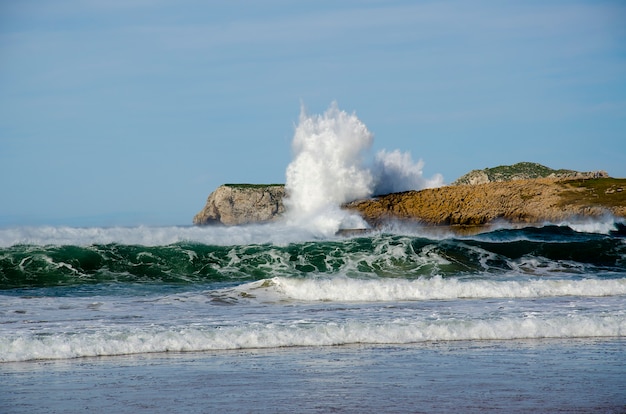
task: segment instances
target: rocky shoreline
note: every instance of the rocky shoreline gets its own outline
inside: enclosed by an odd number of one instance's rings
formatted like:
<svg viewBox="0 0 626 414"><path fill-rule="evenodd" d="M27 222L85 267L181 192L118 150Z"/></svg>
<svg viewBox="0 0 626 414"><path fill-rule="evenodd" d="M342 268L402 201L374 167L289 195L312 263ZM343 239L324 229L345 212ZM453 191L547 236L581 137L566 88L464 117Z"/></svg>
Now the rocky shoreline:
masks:
<svg viewBox="0 0 626 414"><path fill-rule="evenodd" d="M452 185L437 188L388 194L369 199L355 201L345 204L342 208L358 213L371 227L376 228L390 222L411 222L429 226L479 227L499 222L521 225L563 221L572 219L595 218L607 215L626 218L626 179L611 178L603 171L580 173L569 170L551 170L538 164L520 163L515 165L472 171ZM193 219L195 225L217 224L236 225L274 221L286 211L282 200L286 197L284 184L227 184L219 187L208 197L206 205Z"/></svg>
<svg viewBox="0 0 626 414"><path fill-rule="evenodd" d="M591 179L545 179L518 180L507 182L492 182L483 184L450 186L424 190L390 194L373 199L356 201L346 204L345 208L359 213L372 227L378 227L390 221L411 221L434 226L483 226L499 221L517 224L529 224L560 221L590 217L600 217L609 214L618 217L626 217L626 179L601 178Z"/></svg>

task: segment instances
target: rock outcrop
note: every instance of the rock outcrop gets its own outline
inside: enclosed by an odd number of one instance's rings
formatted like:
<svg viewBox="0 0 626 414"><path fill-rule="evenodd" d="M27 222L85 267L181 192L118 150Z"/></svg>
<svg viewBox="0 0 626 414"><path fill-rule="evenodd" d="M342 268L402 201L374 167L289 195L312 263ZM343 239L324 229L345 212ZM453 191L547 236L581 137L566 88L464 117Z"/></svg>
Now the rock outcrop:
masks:
<svg viewBox="0 0 626 414"><path fill-rule="evenodd" d="M481 226L500 220L515 223L527 223L556 222L577 217L595 217L610 213L619 217L626 217L626 179L609 178L604 171L582 173L570 170L553 170L539 164L529 163L521 163L511 166L504 166L475 171L467 174L452 185L438 188L389 194L372 199L360 200L345 204L343 208L357 212L374 228L390 220L412 221L428 225ZM285 186L280 184L264 185L238 184L229 184L221 186L209 195L205 207L192 219L195 225L215 224L234 225L272 221L284 214Z"/></svg>
<svg viewBox="0 0 626 414"><path fill-rule="evenodd" d="M273 220L284 212L283 199L285 195L285 186L280 184L264 185L238 184L227 184L219 187L209 195L205 207L193 218L193 223L197 225L217 224L236 225L264 222Z"/></svg>
<svg viewBox="0 0 626 414"><path fill-rule="evenodd" d="M505 182L493 182L481 184L452 186L390 194L373 199L356 201L345 205L344 208L357 212L374 228L390 220L408 220L430 225L454 225L469 226L484 225L500 220L516 223L539 223L548 221L555 222L578 217L596 217L608 214L626 218L626 179L603 178L593 179L568 179L544 178L543 179L517 180Z"/></svg>
<svg viewBox="0 0 626 414"><path fill-rule="evenodd" d="M584 178L592 178L609 177L605 171L582 172L564 169L555 170L537 163L525 162L521 162L508 166L501 166L479 170L473 170L454 181L451 185L470 185L483 184L491 182L498 182L544 178L565 178L569 179Z"/></svg>

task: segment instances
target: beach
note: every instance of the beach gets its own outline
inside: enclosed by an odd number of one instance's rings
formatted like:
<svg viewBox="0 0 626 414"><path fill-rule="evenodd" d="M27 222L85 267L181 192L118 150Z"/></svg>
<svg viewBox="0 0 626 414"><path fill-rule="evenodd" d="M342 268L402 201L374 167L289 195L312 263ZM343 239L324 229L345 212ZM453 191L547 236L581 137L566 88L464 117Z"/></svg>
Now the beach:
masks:
<svg viewBox="0 0 626 414"><path fill-rule="evenodd" d="M356 413L508 412L623 413L626 408L625 382L623 375L626 370L626 341L622 338L606 339L535 340L529 341L459 341L406 345L362 345L246 350L193 353L165 353L1 364L0 371L3 385L0 397L0 405L5 413L151 412L155 413L198 412L236 412L241 413L274 412L325 413L329 412Z"/></svg>

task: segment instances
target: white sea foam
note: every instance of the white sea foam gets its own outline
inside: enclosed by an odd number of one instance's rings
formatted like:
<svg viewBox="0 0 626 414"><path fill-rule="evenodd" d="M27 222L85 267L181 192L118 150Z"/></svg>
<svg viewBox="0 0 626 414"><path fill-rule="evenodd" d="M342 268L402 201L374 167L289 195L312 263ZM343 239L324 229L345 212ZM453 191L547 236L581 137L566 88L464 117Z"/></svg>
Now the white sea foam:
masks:
<svg viewBox="0 0 626 414"><path fill-rule="evenodd" d="M129 227L77 227L61 226L21 227L0 229L0 247L7 247L20 244L41 245L74 245L83 246L95 244L107 244L114 243L151 246L167 245L180 242L195 242L214 245L238 245L268 243L284 244L315 239L317 235L301 227L291 226L281 223L226 227L213 226L201 227L183 226L151 227L147 226Z"/></svg>
<svg viewBox="0 0 626 414"><path fill-rule="evenodd" d="M617 224L624 224L626 220L611 215L607 215L600 218L566 221L559 223L560 226L567 226L575 231L583 233L588 233L609 234L610 232L617 231Z"/></svg>
<svg viewBox="0 0 626 414"><path fill-rule="evenodd" d="M462 280L455 278L436 277L421 278L413 280L399 279L357 279L345 277L297 279L293 278L275 277L270 280L255 282L237 287L237 291L246 292L248 296L255 296L264 301L277 301L286 299L306 301L361 302L434 300L504 298L528 298L574 296L589 296L593 297L626 295L626 279L585 279L581 280L549 279L497 281L489 280Z"/></svg>
<svg viewBox="0 0 626 414"><path fill-rule="evenodd" d="M443 185L442 175L437 175L431 179L425 179L422 175L423 162L413 163L410 154L397 151L388 152L384 150L378 153L373 164L368 158L368 152L373 142L373 135L355 114L349 114L339 109L337 103L332 103L329 109L323 115L308 115L303 108L294 136L292 146L294 157L286 171L286 190L289 195L285 202L286 216L289 223L305 227L326 236L335 234L339 228L366 228L367 224L358 216L339 209L342 203L386 192L416 189Z"/></svg>
<svg viewBox="0 0 626 414"><path fill-rule="evenodd" d="M6 228L0 228L0 249L20 244L41 245L74 245L83 246L95 244L107 244L114 243L152 246L165 245L181 242L195 242L216 245L236 245L274 243L279 245L312 240L319 240L320 236L326 239L333 238L336 221L329 229L328 234L324 235L314 226L307 228L296 223L279 222L275 223L227 227L211 226L202 227L194 226L175 226L153 227L149 226L127 227L105 227L29 226ZM401 224L389 223L383 230L385 232L437 239L459 237L449 230L423 228ZM579 223L561 223L557 225L568 226L579 232L607 234L617 229L616 224L623 223L623 220L612 218L597 222L591 221ZM344 222L352 228L359 228L361 219L357 217L354 223ZM507 241L526 239L521 237ZM497 228L513 227L501 225ZM325 219L322 213L320 221Z"/></svg>
<svg viewBox="0 0 626 414"><path fill-rule="evenodd" d="M84 297L60 297L3 296L0 301L0 362L176 351L196 351L297 346L317 346L373 343L401 344L430 341L597 337L619 337L626 334L626 311L623 307L626 284L625 279L605 280L540 280L512 281L466 280L439 277L414 280L392 279L359 280L345 277L302 279L278 277L233 288L140 296L103 295Z"/></svg>
<svg viewBox="0 0 626 414"><path fill-rule="evenodd" d="M317 229L324 235L334 234L342 226L367 227L359 217L341 210L340 205L348 201L369 196L374 189L374 179L370 171L364 167L365 152L369 149L374 137L367 128L355 115L340 111L335 103L321 116L309 116L302 110L292 143L294 158L286 169L286 190L289 195L285 202L289 222Z"/></svg>
<svg viewBox="0 0 626 414"><path fill-rule="evenodd" d="M626 333L626 316L622 313L608 314L554 316L540 317L530 314L489 319L462 318L458 319L418 319L406 317L396 318L385 322L351 319L339 321L326 321L302 320L274 323L270 322L245 324L225 327L163 326L150 326L79 332L73 334L59 333L40 335L35 334L19 335L10 334L0 338L0 362L33 360L38 359L62 359L93 356L106 356L147 353L289 347L294 346L320 346L368 343L404 344L431 341L532 339L540 338L611 337L618 337Z"/></svg>
<svg viewBox="0 0 626 414"><path fill-rule="evenodd" d="M443 176L439 173L429 179L424 177L422 172L424 163L421 159L416 163L413 161L410 153L397 150L389 152L382 150L376 154L374 168L373 168L376 179L376 186L374 194L385 194L404 191L438 187L443 185Z"/></svg>

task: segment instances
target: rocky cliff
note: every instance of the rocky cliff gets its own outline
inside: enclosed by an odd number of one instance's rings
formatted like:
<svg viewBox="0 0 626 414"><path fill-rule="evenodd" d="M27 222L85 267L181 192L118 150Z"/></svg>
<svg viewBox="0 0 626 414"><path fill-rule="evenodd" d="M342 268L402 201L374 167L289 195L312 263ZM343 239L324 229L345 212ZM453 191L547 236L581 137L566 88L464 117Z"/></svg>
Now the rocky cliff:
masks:
<svg viewBox="0 0 626 414"><path fill-rule="evenodd" d="M271 221L284 212L283 199L285 195L284 185L277 184L267 185L235 184L227 184L219 187L209 195L205 207L193 218L193 223L197 225L217 224L234 225Z"/></svg>
<svg viewBox="0 0 626 414"><path fill-rule="evenodd" d="M553 170L539 164L529 163L520 163L512 166L504 166L473 171L456 181L466 185L454 185L431 189L388 194L374 199L360 200L345 204L343 208L358 212L373 228L389 220L408 220L429 225L456 225L467 226L484 225L499 220L515 223L538 223L548 221L556 222L575 217L591 217L609 214L626 218L626 179L609 178L604 171L585 173L568 170ZM221 186L208 196L206 205L193 219L193 224L202 225L215 223L233 225L271 221L279 217L284 211L285 186L278 184L268 185L228 184Z"/></svg>
<svg viewBox="0 0 626 414"><path fill-rule="evenodd" d="M626 217L626 179L601 178L589 179L569 179L543 178L469 185L452 186L390 194L373 199L356 201L345 205L347 209L357 212L371 225L375 227L389 220L409 220L431 225L464 225L468 226L483 225L499 220L515 223L539 223L547 221L557 222L577 217L597 217L608 213L621 217Z"/></svg>

